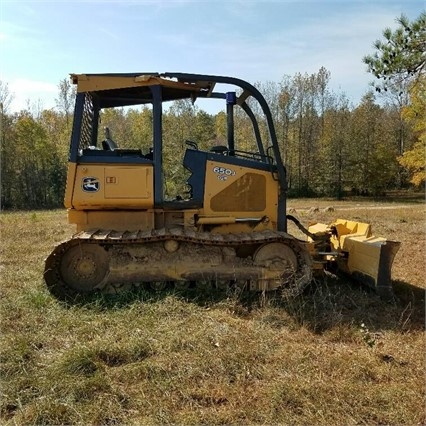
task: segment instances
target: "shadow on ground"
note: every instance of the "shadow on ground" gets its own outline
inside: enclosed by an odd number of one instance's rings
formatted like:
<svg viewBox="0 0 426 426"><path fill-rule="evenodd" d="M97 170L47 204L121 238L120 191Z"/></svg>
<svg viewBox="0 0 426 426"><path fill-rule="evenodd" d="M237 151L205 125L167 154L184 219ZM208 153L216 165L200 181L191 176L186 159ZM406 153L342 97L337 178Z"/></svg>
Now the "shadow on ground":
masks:
<svg viewBox="0 0 426 426"><path fill-rule="evenodd" d="M425 329L425 289L400 281L393 281L394 299L384 300L373 291L348 278L328 277L314 281L299 297L287 298L279 294L262 294L239 291L235 289L221 290L212 288L198 289L151 291L141 288L114 295L94 295L83 298L71 304L99 311L114 309L124 309L135 303L157 303L169 296L205 307L229 307L233 315L250 319L256 311L270 307L281 310L293 320L295 324L306 327L312 332L320 334L340 325L367 324L371 330L393 330L404 331ZM64 307L72 305L64 303Z"/></svg>
<svg viewBox="0 0 426 426"><path fill-rule="evenodd" d="M316 333L322 333L339 325L367 324L371 331L390 330L406 331L411 330L425 330L425 290L400 281L394 283L394 298L390 300L385 300L381 298L372 290L366 288L353 281L338 278L334 280L328 279L316 282L300 297L291 301L285 300L281 302L281 306L300 323Z"/></svg>

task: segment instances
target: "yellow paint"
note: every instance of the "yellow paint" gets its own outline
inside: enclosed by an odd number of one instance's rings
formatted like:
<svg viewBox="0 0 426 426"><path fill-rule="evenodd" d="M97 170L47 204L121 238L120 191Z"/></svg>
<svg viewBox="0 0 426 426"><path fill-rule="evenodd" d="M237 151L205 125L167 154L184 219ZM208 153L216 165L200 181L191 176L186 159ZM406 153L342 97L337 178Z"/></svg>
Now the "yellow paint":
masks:
<svg viewBox="0 0 426 426"><path fill-rule="evenodd" d="M339 267L349 273L361 273L370 277L377 283L380 262L382 253L381 249L382 245L386 242L385 238L372 236L371 224L346 220L344 219L338 219L329 226L318 223L310 226L309 231L315 234L321 235L334 226L337 231L337 236L331 236L330 241L334 250L341 251L348 253L347 261L339 260Z"/></svg>
<svg viewBox="0 0 426 426"><path fill-rule="evenodd" d="M214 224L234 224L236 221L235 217L227 216L199 216L197 220L197 225Z"/></svg>
<svg viewBox="0 0 426 426"><path fill-rule="evenodd" d="M174 80L153 76L142 75L138 76L100 75L71 74L71 79L74 84L77 84L77 92L88 92L104 90L109 90L135 87L159 85L181 89L198 93L201 87L206 87L202 84L191 84L191 85Z"/></svg>
<svg viewBox="0 0 426 426"><path fill-rule="evenodd" d="M105 210L101 211L93 210L89 210L81 211L73 209L68 209L68 222L77 225L77 232L96 229L109 229L119 231L123 231L150 230L154 228L154 210L141 211Z"/></svg>
<svg viewBox="0 0 426 426"><path fill-rule="evenodd" d="M348 221L343 219L337 219L333 224L336 228L338 236L337 237L332 237L331 241L334 247L347 251L349 250L348 243L353 237L360 237L365 240L372 236L371 229L371 225L366 223L352 221Z"/></svg>
<svg viewBox="0 0 426 426"><path fill-rule="evenodd" d="M78 164L74 173L75 177L73 188L72 203L72 207L78 210L85 209L98 209L98 210L115 208L138 209L153 208L154 202L153 171L152 164L140 165L130 165L86 164ZM89 184L89 188L98 185L98 190L89 191L84 189L84 179L93 178L93 185ZM71 207L69 201L67 207Z"/></svg>
<svg viewBox="0 0 426 426"><path fill-rule="evenodd" d="M260 223L255 225L248 223L242 223L226 224L227 223L211 228L211 233L225 234L232 233L248 233L256 231L259 232L272 228L270 224Z"/></svg>
<svg viewBox="0 0 426 426"><path fill-rule="evenodd" d="M64 204L66 208L71 208L72 206L72 198L74 189L75 177L76 173L77 165L78 164L69 162L68 165L67 176L65 192L64 200Z"/></svg>
<svg viewBox="0 0 426 426"><path fill-rule="evenodd" d="M380 261L381 249L382 244L386 241L384 238L372 237L366 238L362 236L347 236L345 243L345 251L349 252L348 262L347 266L350 272L358 271L373 278L376 282L379 271L378 265Z"/></svg>
<svg viewBox="0 0 426 426"><path fill-rule="evenodd" d="M267 222L270 229L276 224L277 220L278 188L278 182L274 180L271 172L254 169L213 161L207 161L206 178L204 200L204 209L200 214L211 217L231 217L240 218L261 217L265 216L268 218ZM223 222L228 222L232 219L228 219Z"/></svg>

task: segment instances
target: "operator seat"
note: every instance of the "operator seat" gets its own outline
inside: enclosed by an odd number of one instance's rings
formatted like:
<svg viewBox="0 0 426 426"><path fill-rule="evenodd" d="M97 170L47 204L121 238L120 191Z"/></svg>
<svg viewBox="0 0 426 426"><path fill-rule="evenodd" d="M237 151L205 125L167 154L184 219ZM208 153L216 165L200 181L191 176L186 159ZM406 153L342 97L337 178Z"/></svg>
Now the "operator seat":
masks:
<svg viewBox="0 0 426 426"><path fill-rule="evenodd" d="M111 136L110 129L107 127L104 128L105 138L102 142L102 146L104 150L108 150L112 151L118 148L118 146L111 138Z"/></svg>
<svg viewBox="0 0 426 426"><path fill-rule="evenodd" d="M210 148L210 151L214 153L226 155L229 153L228 147L223 145L217 145Z"/></svg>

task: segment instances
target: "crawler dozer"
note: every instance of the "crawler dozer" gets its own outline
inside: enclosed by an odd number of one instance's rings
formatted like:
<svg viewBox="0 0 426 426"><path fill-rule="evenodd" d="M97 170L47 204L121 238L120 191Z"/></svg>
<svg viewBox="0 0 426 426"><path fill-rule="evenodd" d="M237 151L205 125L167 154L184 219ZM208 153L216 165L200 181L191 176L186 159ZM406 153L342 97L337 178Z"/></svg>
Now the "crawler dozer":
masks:
<svg viewBox="0 0 426 426"><path fill-rule="evenodd" d="M385 294L391 291L391 266L400 243L372 236L371 225L342 219L330 224L315 224L306 229L295 217L286 214L286 171L280 152L271 112L264 97L254 86L240 79L230 77L176 73L128 73L124 74L72 74L71 78L77 89L65 195L69 222L76 225L76 235L55 247L45 262L44 278L51 293L58 298L68 300L93 292L118 292L132 285L146 286L159 290L170 284L182 288L189 286L234 286L253 291L280 291L289 296L300 294L310 282L315 274L328 268L337 268ZM163 110L175 100L221 100L226 112L226 137L207 148L198 141L181 141L183 155L181 167L187 171L186 185L187 193L173 198L166 196L165 187L164 150L167 139L164 135ZM111 130L100 125L104 112L112 108L134 108L143 106L149 109L152 120L152 138L135 148L126 146L125 131L113 139ZM250 121L253 132L251 147L236 135L235 122L242 116ZM288 234L288 221L293 221L307 237L300 239Z"/></svg>

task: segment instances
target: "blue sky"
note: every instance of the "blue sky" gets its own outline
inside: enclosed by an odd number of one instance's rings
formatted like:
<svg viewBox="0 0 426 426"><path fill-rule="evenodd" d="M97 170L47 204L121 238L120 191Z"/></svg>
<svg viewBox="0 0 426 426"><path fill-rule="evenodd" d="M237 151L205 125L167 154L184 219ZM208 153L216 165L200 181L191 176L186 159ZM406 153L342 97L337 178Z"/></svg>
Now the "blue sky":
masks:
<svg viewBox="0 0 426 426"><path fill-rule="evenodd" d="M54 108L58 83L71 73L144 72L189 72L235 76L251 82L281 81L284 75L292 76L296 73L316 73L322 65L331 72L330 88L339 93L344 92L355 105L369 88L368 83L373 79L362 62L362 56L374 52L373 41L381 38L383 29L397 27L395 19L403 13L413 20L426 8L424 0L274 0L150 0L116 1L62 0L50 1L0 0L0 80L8 85L14 96L12 111L26 106L29 99L31 103L40 102L43 108Z"/></svg>

